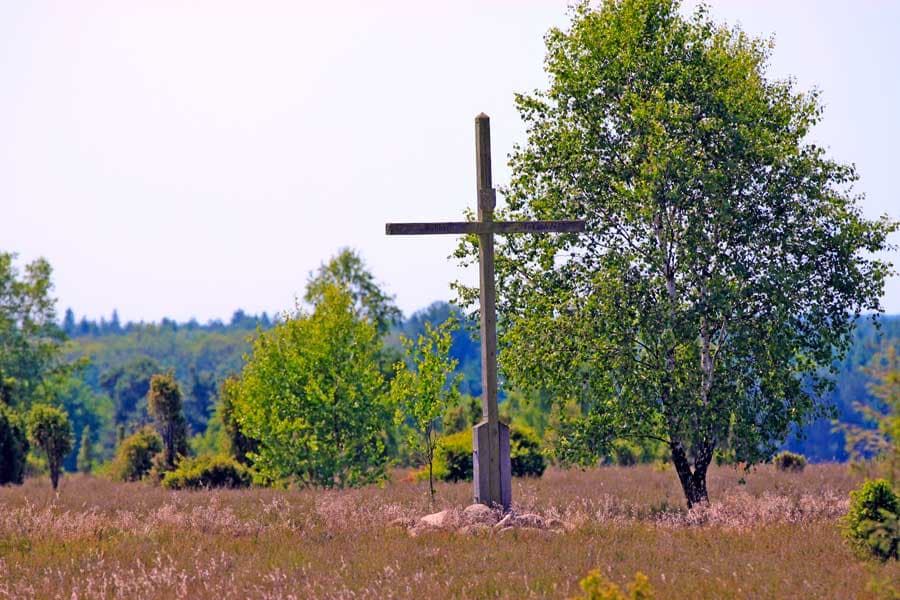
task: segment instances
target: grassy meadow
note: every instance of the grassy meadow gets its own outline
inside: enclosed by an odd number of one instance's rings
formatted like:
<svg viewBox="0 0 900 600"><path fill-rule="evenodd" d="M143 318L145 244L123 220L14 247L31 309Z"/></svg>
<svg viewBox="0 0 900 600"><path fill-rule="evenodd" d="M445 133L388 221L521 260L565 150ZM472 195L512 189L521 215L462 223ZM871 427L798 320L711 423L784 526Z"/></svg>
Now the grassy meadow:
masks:
<svg viewBox="0 0 900 600"><path fill-rule="evenodd" d="M412 536L393 522L446 508L461 509L470 502L471 484L439 484L435 506L428 505L425 486L398 472L387 486L338 491L256 489L239 491L171 492L144 484L121 484L83 475L68 476L54 495L46 479L30 479L22 486L0 488L0 598L417 598L564 598L579 594L578 581L596 567L620 585L641 571L648 576L658 598L877 598L867 587L871 581L900 581L900 564L865 561L855 556L840 536L839 517L847 511L848 492L861 481L843 465L811 465L802 473L781 473L766 465L746 475L729 468L715 468L710 475L711 506L687 512L674 473L647 467L608 467L585 471L549 470L541 480L514 480L514 508L564 520L567 531L520 530L471 535L439 530Z"/></svg>

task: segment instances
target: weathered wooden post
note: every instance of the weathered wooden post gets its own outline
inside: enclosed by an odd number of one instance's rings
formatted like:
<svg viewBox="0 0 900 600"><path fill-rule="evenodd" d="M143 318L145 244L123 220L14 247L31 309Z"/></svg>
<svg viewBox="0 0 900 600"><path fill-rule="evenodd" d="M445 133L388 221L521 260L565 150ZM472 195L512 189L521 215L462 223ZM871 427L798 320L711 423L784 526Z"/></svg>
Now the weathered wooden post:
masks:
<svg viewBox="0 0 900 600"><path fill-rule="evenodd" d="M482 372L482 421L473 428L473 458L475 494L475 501L490 505L498 504L507 509L511 502L511 470L508 426L499 422L496 329L496 297L494 275L494 247L493 232L489 229L479 235L480 325ZM487 224L493 223L493 212L496 205L496 193L492 185L492 175L489 118L483 112L475 118L477 199L477 217L479 222Z"/></svg>

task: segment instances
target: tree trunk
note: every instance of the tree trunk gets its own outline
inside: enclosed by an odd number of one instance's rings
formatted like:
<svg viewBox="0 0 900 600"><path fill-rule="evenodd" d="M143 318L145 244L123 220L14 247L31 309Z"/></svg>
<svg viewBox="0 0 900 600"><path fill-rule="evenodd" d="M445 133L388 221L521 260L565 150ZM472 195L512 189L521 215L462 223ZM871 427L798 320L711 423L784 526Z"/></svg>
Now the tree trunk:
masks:
<svg viewBox="0 0 900 600"><path fill-rule="evenodd" d="M433 460L429 460L429 480L430 500L433 505L435 493L433 483Z"/></svg>
<svg viewBox="0 0 900 600"><path fill-rule="evenodd" d="M432 504L434 503L435 493L433 482L433 466L436 442L436 438L432 437L434 430L433 423L426 427L425 448L426 458L428 463L430 502Z"/></svg>
<svg viewBox="0 0 900 600"><path fill-rule="evenodd" d="M49 459L48 464L52 488L55 492L58 488L58 484L60 473L60 465Z"/></svg>
<svg viewBox="0 0 900 600"><path fill-rule="evenodd" d="M709 503L706 481L707 470L712 458L713 448L708 445L702 445L695 459L693 469L681 442L673 442L670 447L674 464L686 498L688 509L699 503Z"/></svg>

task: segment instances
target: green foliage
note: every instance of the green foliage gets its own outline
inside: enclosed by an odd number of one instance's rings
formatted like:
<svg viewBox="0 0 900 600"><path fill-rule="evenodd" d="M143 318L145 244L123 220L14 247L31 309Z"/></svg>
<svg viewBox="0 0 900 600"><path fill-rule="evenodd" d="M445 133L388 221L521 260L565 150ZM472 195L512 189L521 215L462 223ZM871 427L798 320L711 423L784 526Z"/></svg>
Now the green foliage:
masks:
<svg viewBox="0 0 900 600"><path fill-rule="evenodd" d="M235 402L240 393L240 380L235 377L230 377L224 381L221 387L221 399L217 410L222 422L223 429L229 442L229 451L239 463L247 466L250 462L248 454L255 453L259 447L258 441L250 438L245 435L235 415Z"/></svg>
<svg viewBox="0 0 900 600"><path fill-rule="evenodd" d="M65 337L63 332L56 323L55 299L50 296L52 289L51 275L52 269L46 260L38 259L26 265L23 274L14 266L15 254L0 251L0 403L26 410L31 405L33 396L48 374L61 367L60 346Z"/></svg>
<svg viewBox="0 0 900 600"><path fill-rule="evenodd" d="M846 350L855 321L862 311L878 311L888 264L875 257L897 225L886 217L872 222L861 216L852 187L857 177L854 167L837 163L805 138L823 114L817 92L799 93L792 82L766 79L771 43L713 23L702 6L693 17L684 17L676 0L623 0L603 3L595 10L585 3L576 6L569 30L552 29L546 37L549 89L516 97L529 141L515 151L503 219L584 219L588 227L585 235L509 236L496 243L498 304L504 374L519 388L549 390L558 403L580 401L583 410L559 427L560 458L591 462L617 438L655 437L668 445L688 503L707 500L706 471L717 449L729 450L739 462L767 461L793 429L830 412L818 400L830 386L829 371ZM469 235L456 253L465 263L477 256L477 242ZM461 301L474 302L474 291L461 288Z"/></svg>
<svg viewBox="0 0 900 600"><path fill-rule="evenodd" d="M109 397L94 390L80 379L83 373L85 359L79 359L68 365L72 367L46 377L35 394L35 399L43 403L60 408L67 414L75 432L80 432L87 427L98 440L105 438L111 455L112 447L112 425L113 406ZM78 447L64 459L63 466L67 471L73 472L78 469L77 460L80 443Z"/></svg>
<svg viewBox="0 0 900 600"><path fill-rule="evenodd" d="M77 465L78 471L84 474L90 473L93 468L94 460L93 443L91 437L91 431L89 426L85 426L82 431L77 458Z"/></svg>
<svg viewBox="0 0 900 600"><path fill-rule="evenodd" d="M57 490L63 459L73 450L73 434L71 424L65 412L57 408L42 404L35 404L29 412L27 425L29 437L34 446L42 451L46 459L53 489Z"/></svg>
<svg viewBox="0 0 900 600"><path fill-rule="evenodd" d="M439 439L435 453L434 469L435 477L441 480L454 482L473 479L473 442L471 429L444 436ZM539 440L531 429L514 425L510 429L510 448L511 468L513 476L541 476L546 468L546 460L541 451Z"/></svg>
<svg viewBox="0 0 900 600"><path fill-rule="evenodd" d="M0 485L11 484L21 484L23 481L29 447L26 425L22 417L11 408L0 402Z"/></svg>
<svg viewBox="0 0 900 600"><path fill-rule="evenodd" d="M873 576L869 581L866 587L866 591L872 594L875 599L882 600L900 600L900 580L890 576L884 578L877 576Z"/></svg>
<svg viewBox="0 0 900 600"><path fill-rule="evenodd" d="M657 440L649 439L615 439L609 445L609 452L606 458L606 462L621 466L630 466L640 464L648 464L667 460L666 452L667 448Z"/></svg>
<svg viewBox="0 0 900 600"><path fill-rule="evenodd" d="M807 460L803 455L787 451L782 451L773 458L773 463L777 470L781 471L798 472L802 472L805 468L807 464Z"/></svg>
<svg viewBox="0 0 900 600"><path fill-rule="evenodd" d="M193 435L190 441L190 450L193 455L209 455L222 454L231 456L231 445L223 425L221 411L221 402L218 402L212 416L207 423L206 428L204 432Z"/></svg>
<svg viewBox="0 0 900 600"><path fill-rule="evenodd" d="M510 431L510 451L512 475L520 477L528 476L541 477L546 468L546 459L542 453L540 440L534 431L529 428L520 426L511 426Z"/></svg>
<svg viewBox="0 0 900 600"><path fill-rule="evenodd" d="M866 481L860 488L851 492L851 502L849 512L844 518L846 536L855 547L881 560L897 559L900 545L900 526L898 526L898 515L900 515L900 498L885 479Z"/></svg>
<svg viewBox="0 0 900 600"><path fill-rule="evenodd" d="M151 378L148 395L148 406L149 412L156 424L157 429L163 441L164 449L164 465L167 471L173 469L178 455L184 456L187 452L187 425L182 412L182 396L181 391L172 373L155 375Z"/></svg>
<svg viewBox="0 0 900 600"><path fill-rule="evenodd" d="M854 403L855 408L863 415L869 427L861 427L849 424L841 426L846 435L847 448L853 461L861 462L874 457L883 466L889 482L895 486L900 480L900 358L893 344L884 343L881 350L873 356L869 365L864 371L870 376L871 380L867 386L871 394L880 401L880 406L876 406Z"/></svg>
<svg viewBox="0 0 900 600"><path fill-rule="evenodd" d="M117 447L114 459L109 469L110 476L114 479L122 481L137 481L147 476L153 465L153 458L163 450L163 441L157 432L149 426L145 426L123 440L121 444Z"/></svg>
<svg viewBox="0 0 900 600"><path fill-rule="evenodd" d="M470 431L472 427L480 421L482 417L482 408L479 398L467 395L462 395L456 404L449 408L442 418L443 429L443 433L448 435L454 433L465 431Z"/></svg>
<svg viewBox="0 0 900 600"><path fill-rule="evenodd" d="M189 369L188 380L183 387L187 390L183 404L183 411L188 427L195 432L203 432L215 408L216 382L214 374L209 371L199 371L192 365Z"/></svg>
<svg viewBox="0 0 900 600"><path fill-rule="evenodd" d="M162 488L178 490L182 489L239 488L249 487L252 480L250 472L243 466L230 457L219 455L211 456L207 455L194 458L184 458L178 464L176 469L165 473L161 482Z"/></svg>
<svg viewBox="0 0 900 600"><path fill-rule="evenodd" d="M621 466L632 466L638 464L639 460L639 454L634 444L621 440L611 443L611 458L614 464Z"/></svg>
<svg viewBox="0 0 900 600"><path fill-rule="evenodd" d="M49 475L49 470L46 457L32 452L26 457L25 472L25 478L43 477Z"/></svg>
<svg viewBox="0 0 900 600"><path fill-rule="evenodd" d="M249 455L260 475L274 480L292 478L302 485L330 487L355 486L382 480L386 475L387 459L383 433L390 424L391 412L377 360L381 345L377 328L364 312L355 307L353 296L339 286L323 286L315 297L319 300L310 314L300 310L257 338L242 374L239 392L233 400L235 419L244 435L259 441L259 447Z"/></svg>
<svg viewBox="0 0 900 600"><path fill-rule="evenodd" d="M386 340L386 346L399 345L399 335L411 339L416 339L425 333L427 323L441 323L451 320L461 325L451 332L452 339L449 355L457 361L457 372L461 377L458 387L462 394L477 397L481 395L481 359L478 321L467 316L456 307L446 302L438 301L423 309L417 311L393 330Z"/></svg>
<svg viewBox="0 0 900 600"><path fill-rule="evenodd" d="M473 476L473 440L471 431L460 431L440 438L435 453L434 475L439 479L452 482L467 480L471 480Z"/></svg>
<svg viewBox="0 0 900 600"><path fill-rule="evenodd" d="M216 382L240 371L243 363L241 356L250 349L249 338L254 335L257 324L264 330L271 327L271 321L265 313L260 317L251 317L239 309L229 325L214 320L202 326L195 321L178 324L168 318L157 324L129 323L116 332L111 328L98 334L80 334L66 345L66 356L70 359L90 357L90 362L80 377L95 392L109 395L115 407L112 426L147 422L146 399L150 378L154 374L172 370L184 393L183 404L185 417L193 432L202 434L213 411L217 394Z"/></svg>
<svg viewBox="0 0 900 600"><path fill-rule="evenodd" d="M114 419L116 423L137 422L143 422L147 413L146 400L152 376L163 371L158 362L145 356L135 358L124 364L103 373L99 380L99 386L112 398L114 405Z"/></svg>
<svg viewBox="0 0 900 600"><path fill-rule="evenodd" d="M515 424L532 429L539 439L543 439L549 432L553 415L551 397L544 391L523 391L515 389L507 389L499 405L500 420L508 424ZM481 419L481 411L479 403L477 421Z"/></svg>
<svg viewBox="0 0 900 600"><path fill-rule="evenodd" d="M586 600L652 600L655 596L648 579L643 573L637 572L632 582L627 585L627 593L623 592L619 586L605 577L600 570L594 569L578 583L585 594L579 598Z"/></svg>
<svg viewBox="0 0 900 600"><path fill-rule="evenodd" d="M329 289L335 286L345 290L350 295L354 308L360 317L369 319L373 323L380 334L386 333L391 326L398 323L402 315L401 311L395 306L393 297L386 294L376 283L374 277L368 270L359 253L349 248L342 248L336 256L321 266L315 275L310 274L304 299L309 303L315 305L323 301Z"/></svg>
<svg viewBox="0 0 900 600"><path fill-rule="evenodd" d="M391 400L396 404L395 423L407 429L407 444L423 458L428 471L429 488L432 499L434 495L433 478L433 462L441 416L451 407L459 403L460 397L456 386L461 377L453 375L457 362L448 356L451 343L451 332L457 328L457 323L447 320L435 330L430 323L425 323L425 333L416 340L401 338L406 354L406 363L398 362L395 366L396 374L390 385Z"/></svg>
<svg viewBox="0 0 900 600"><path fill-rule="evenodd" d="M875 353L884 354L886 348L900 346L900 315L882 316L875 324L869 317L859 317L853 332L851 347L843 359L836 363L835 386L823 399L824 403L834 406L835 410L831 417L818 420L793 436L786 445L786 449L803 454L813 461L836 461L859 460L853 454L853 443L847 448L850 436L843 426L848 425L866 429L878 427L858 409L862 407L871 407L880 412L884 409L884 402L872 394L873 374L871 368L875 366Z"/></svg>

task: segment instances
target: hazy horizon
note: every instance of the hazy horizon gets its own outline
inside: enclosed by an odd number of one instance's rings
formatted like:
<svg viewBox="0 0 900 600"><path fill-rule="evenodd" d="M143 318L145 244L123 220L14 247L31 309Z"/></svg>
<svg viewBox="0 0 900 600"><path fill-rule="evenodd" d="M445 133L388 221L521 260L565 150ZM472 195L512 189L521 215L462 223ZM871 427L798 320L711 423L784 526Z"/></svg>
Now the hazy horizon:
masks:
<svg viewBox="0 0 900 600"><path fill-rule="evenodd" d="M477 284L477 274L446 259L457 243L453 236L387 238L385 221L457 220L475 203L473 117L483 111L492 117L495 186L510 180L505 158L525 134L513 105L513 94L545 86L542 36L550 27L567 25L566 1L551 0L434 3L353 1L336 5L264 1L251 6L238 2L154 3L112 2L63 3L39 1L0 5L0 77L6 93L0 97L0 237L3 250L19 253L19 265L43 255L52 263L59 316L68 308L95 321L117 310L121 321L228 321L235 310L273 315L292 308L310 273L344 246L355 248L407 316L437 300L452 300L451 280ZM900 138L900 78L900 39L893 30L900 21L900 3L749 0L711 2L711 16L759 36L775 35L771 77L796 76L799 89L821 88L825 108L824 121L810 136L838 160L857 163L865 216L898 215L894 186L894 141ZM900 276L889 279L883 302L889 314L900 313ZM886 256L900 264L900 252L892 249Z"/></svg>

